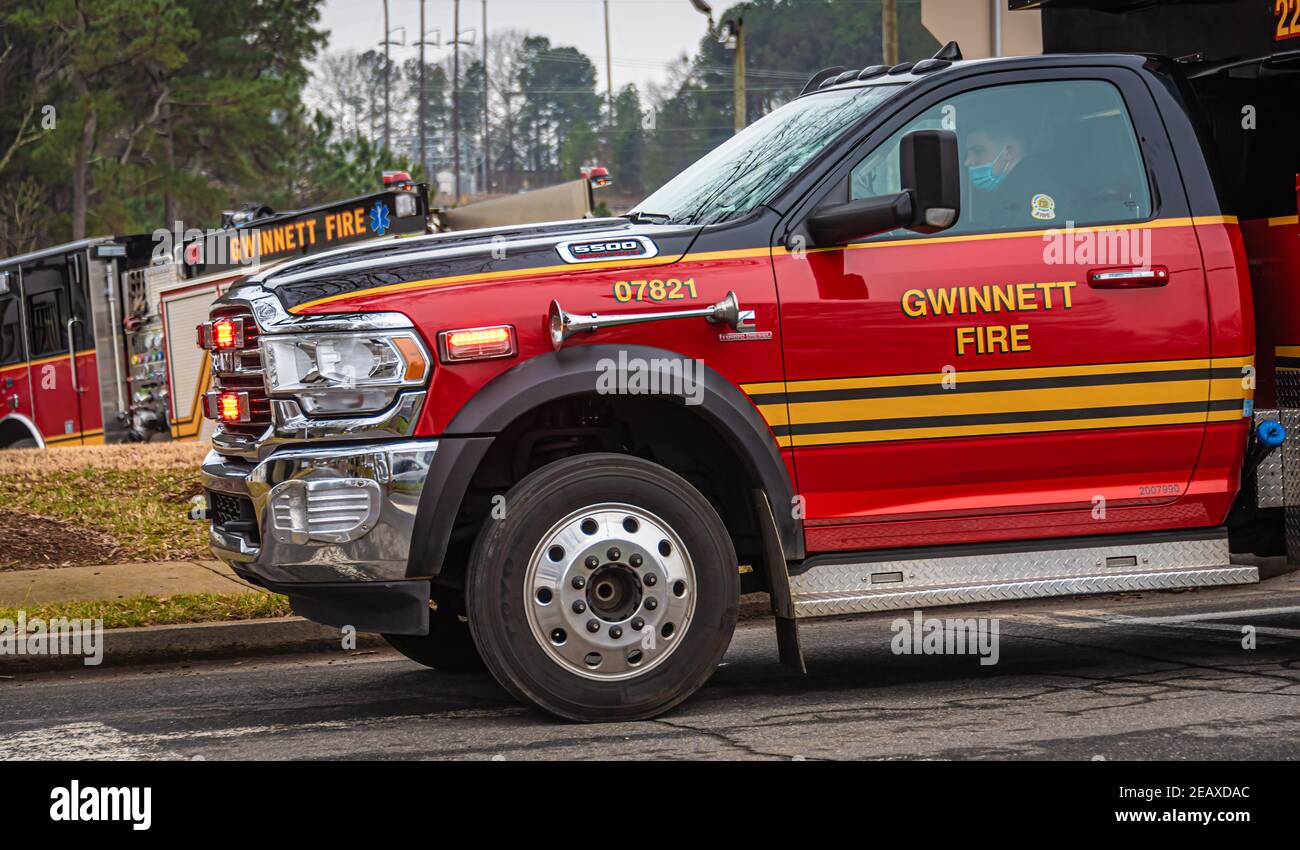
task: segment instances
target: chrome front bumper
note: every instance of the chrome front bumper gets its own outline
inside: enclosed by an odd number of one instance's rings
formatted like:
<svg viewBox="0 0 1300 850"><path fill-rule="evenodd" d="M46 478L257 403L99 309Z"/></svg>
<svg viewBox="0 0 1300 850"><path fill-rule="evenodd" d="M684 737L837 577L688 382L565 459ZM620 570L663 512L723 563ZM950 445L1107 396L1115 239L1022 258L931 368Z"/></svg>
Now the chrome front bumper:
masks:
<svg viewBox="0 0 1300 850"><path fill-rule="evenodd" d="M284 448L256 463L210 451L202 466L202 485L209 491L249 500L257 529L230 530L214 515L209 538L213 553L237 571L271 583L394 581L405 579L410 546L420 498L438 445L438 440L409 440L394 442L354 444L327 448Z"/></svg>

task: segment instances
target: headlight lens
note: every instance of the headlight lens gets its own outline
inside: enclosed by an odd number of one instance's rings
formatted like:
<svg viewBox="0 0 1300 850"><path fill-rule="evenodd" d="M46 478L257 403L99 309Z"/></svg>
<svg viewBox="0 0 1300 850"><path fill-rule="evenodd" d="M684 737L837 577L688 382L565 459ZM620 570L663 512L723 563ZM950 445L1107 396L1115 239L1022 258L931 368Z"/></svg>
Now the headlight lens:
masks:
<svg viewBox="0 0 1300 850"><path fill-rule="evenodd" d="M294 334L261 337L260 343L265 363L267 390L273 396L295 395L307 415L331 415L380 411L391 403L400 389L424 385L430 365L423 346L412 332L383 333Z"/></svg>

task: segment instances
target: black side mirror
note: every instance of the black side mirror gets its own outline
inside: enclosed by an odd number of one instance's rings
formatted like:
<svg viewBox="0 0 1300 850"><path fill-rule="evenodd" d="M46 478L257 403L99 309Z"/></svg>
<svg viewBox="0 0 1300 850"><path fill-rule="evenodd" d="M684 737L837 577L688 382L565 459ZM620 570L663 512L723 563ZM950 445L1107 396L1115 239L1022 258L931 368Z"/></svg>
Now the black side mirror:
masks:
<svg viewBox="0 0 1300 850"><path fill-rule="evenodd" d="M957 141L954 132L946 130L918 130L907 134L900 140L900 172L902 192L822 207L809 216L807 224L815 245L836 245L903 227L922 233L934 233L951 227L957 220L960 210L960 174Z"/></svg>

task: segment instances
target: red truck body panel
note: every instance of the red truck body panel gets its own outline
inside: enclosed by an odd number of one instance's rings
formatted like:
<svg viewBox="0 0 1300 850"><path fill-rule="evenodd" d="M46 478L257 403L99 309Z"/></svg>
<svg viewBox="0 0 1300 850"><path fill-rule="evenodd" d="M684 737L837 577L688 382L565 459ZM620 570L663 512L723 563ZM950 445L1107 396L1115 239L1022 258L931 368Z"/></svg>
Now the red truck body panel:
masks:
<svg viewBox="0 0 1300 850"><path fill-rule="evenodd" d="M432 350L439 331L501 323L516 325L520 348L517 358L437 366L416 434L442 435L459 410L488 382L531 357L552 351L545 320L552 298L574 315L699 307L734 291L770 339L722 342L718 328L694 319L610 328L567 344L650 345L702 360L756 399L804 502L808 552L1197 527L1222 523L1235 494L1246 440L1253 329L1240 237L1231 218L1160 220L1129 229L1149 236L1152 262L1169 267L1169 284L1150 289L1100 290L1086 284L1091 264L1045 265L1043 232L981 237L939 237L868 243L801 256L767 248L685 255L681 260L651 267L547 268L408 283L301 306L295 313L397 311L413 320ZM904 293L974 285L1037 282L1062 284L1039 292L1036 308L998 315L907 316L901 308ZM957 327L1002 322L1027 325L1028 350L999 353L955 352ZM629 277L694 280L698 298L657 304L617 303L614 284ZM929 391L951 369L959 389L950 395ZM817 434L791 434L791 425L829 423L835 427ZM1141 402L1137 416L1112 408ZM1097 522L1099 500L1104 500L1106 522Z"/></svg>

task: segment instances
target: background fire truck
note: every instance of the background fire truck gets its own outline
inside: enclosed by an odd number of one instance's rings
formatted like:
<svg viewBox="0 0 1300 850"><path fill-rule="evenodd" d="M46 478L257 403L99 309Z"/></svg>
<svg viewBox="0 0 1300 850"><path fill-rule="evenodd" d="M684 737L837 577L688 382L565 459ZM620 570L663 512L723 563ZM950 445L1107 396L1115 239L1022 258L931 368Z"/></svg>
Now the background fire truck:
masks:
<svg viewBox="0 0 1300 850"><path fill-rule="evenodd" d="M607 167L587 166L577 180L444 210L431 210L425 185L415 183L406 171L384 172L385 191L280 215L256 203L224 214L221 229L171 235L175 251L160 251L156 235L110 236L65 244L0 261L0 449L210 437L212 423L202 416L201 399L210 382L209 360L194 344L194 328L207 318L211 302L240 278L279 262L367 240L424 233L431 229L455 230L592 216L595 203L592 191L612 185Z"/></svg>
<svg viewBox="0 0 1300 850"><path fill-rule="evenodd" d="M280 215L254 203L224 215L221 229L183 233L169 241L156 235L110 236L83 240L0 260L0 449L197 438L205 435L199 402L209 382L208 361L194 345L194 327L205 318L214 299L240 278L276 262L357 242L426 232L429 212L426 190L402 171L385 175L386 191Z"/></svg>

